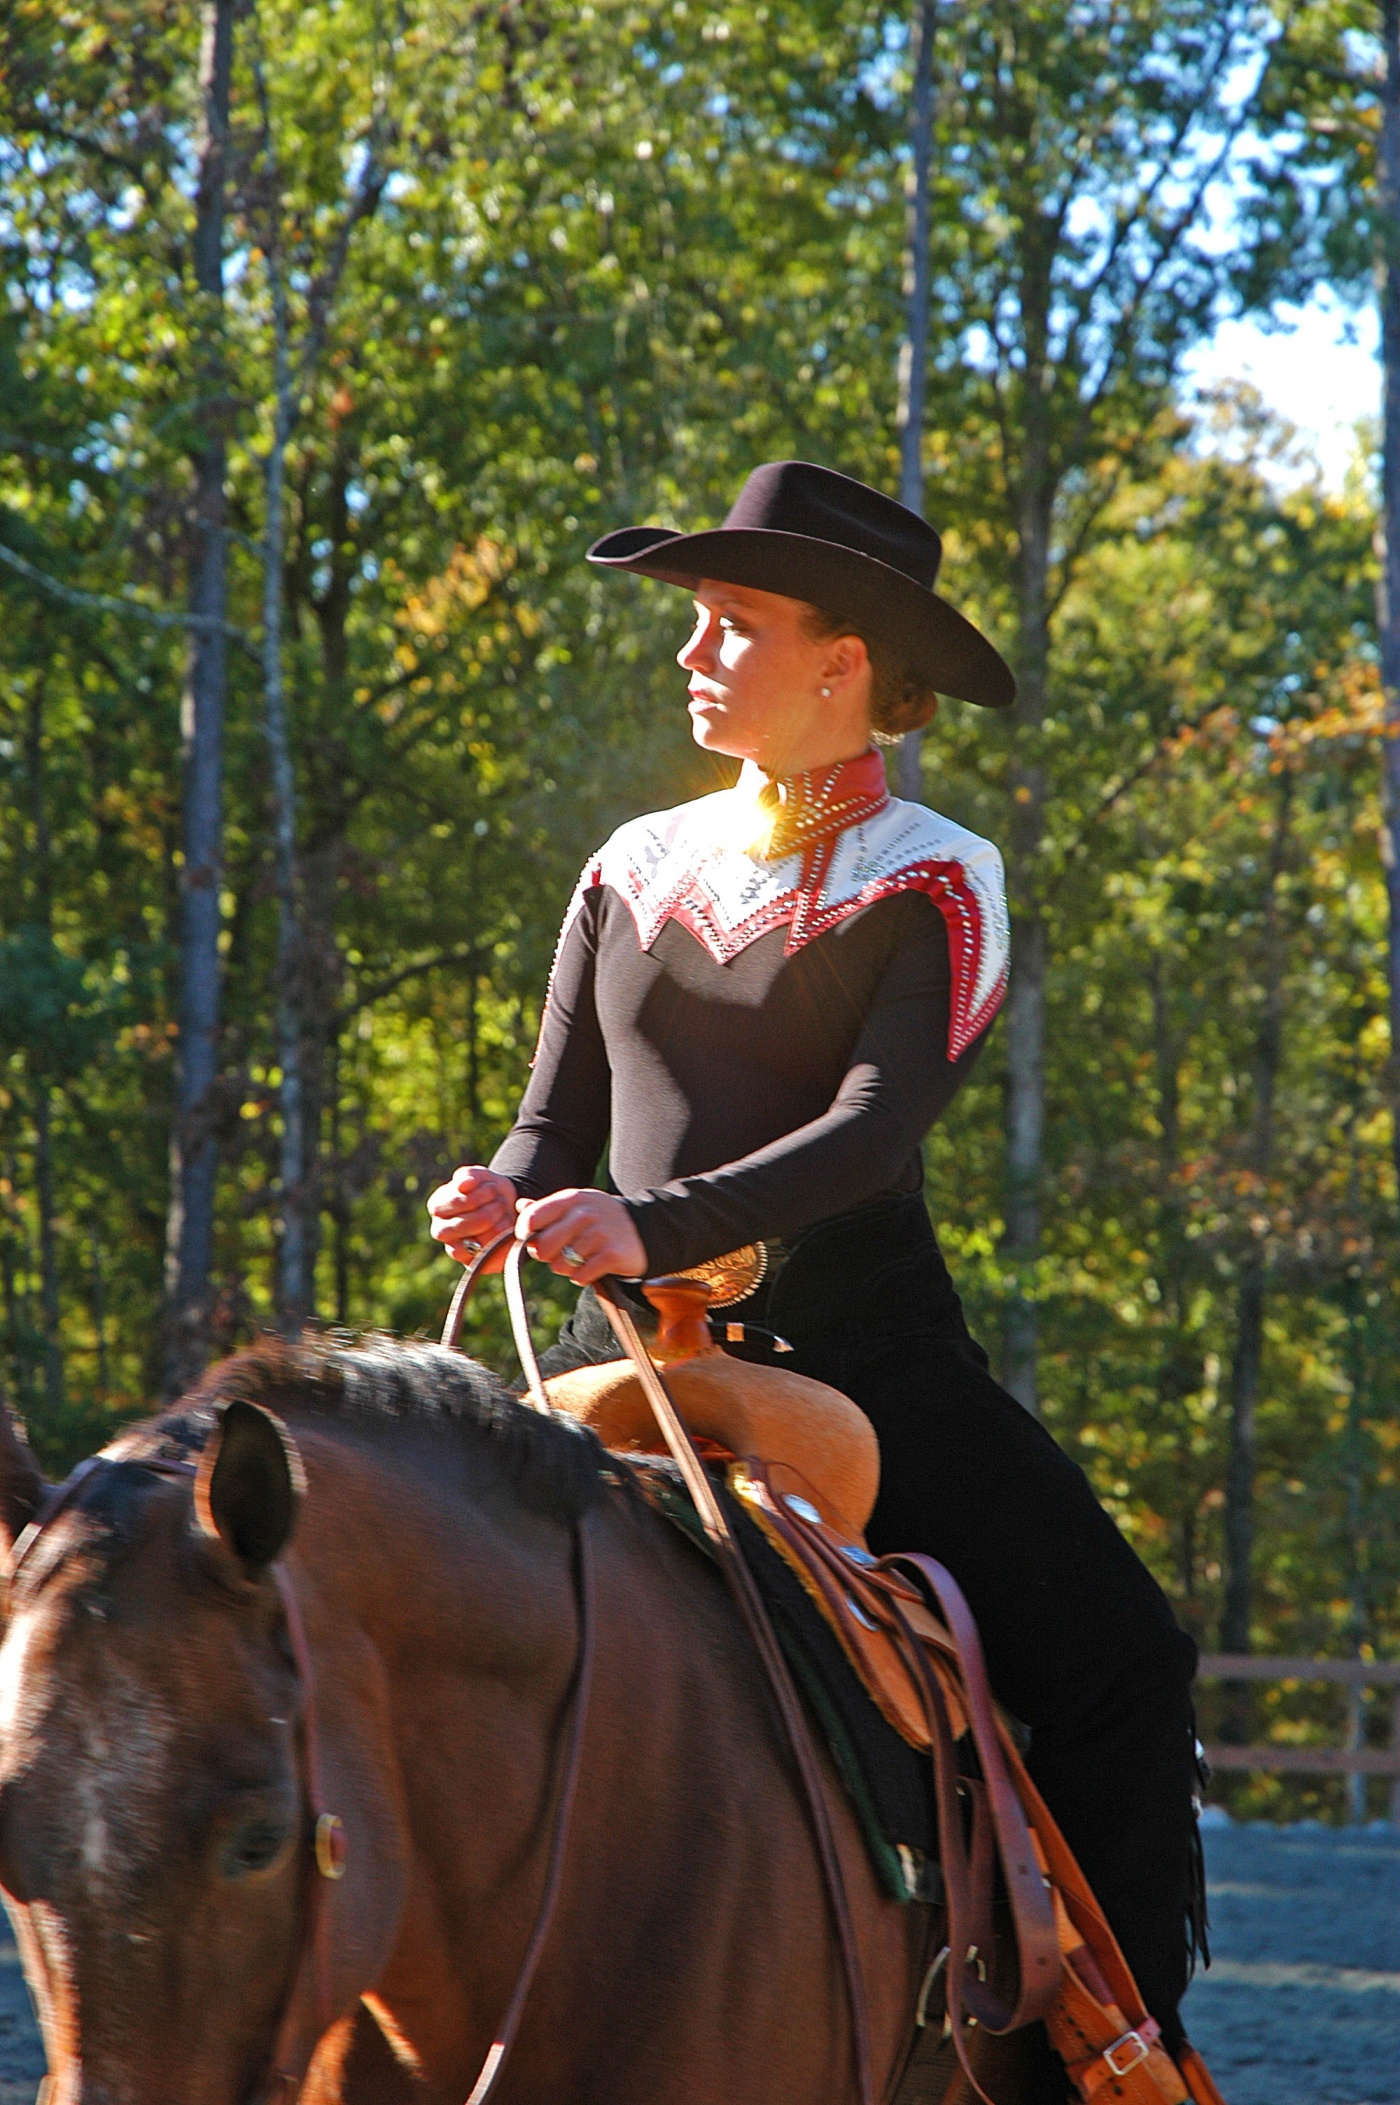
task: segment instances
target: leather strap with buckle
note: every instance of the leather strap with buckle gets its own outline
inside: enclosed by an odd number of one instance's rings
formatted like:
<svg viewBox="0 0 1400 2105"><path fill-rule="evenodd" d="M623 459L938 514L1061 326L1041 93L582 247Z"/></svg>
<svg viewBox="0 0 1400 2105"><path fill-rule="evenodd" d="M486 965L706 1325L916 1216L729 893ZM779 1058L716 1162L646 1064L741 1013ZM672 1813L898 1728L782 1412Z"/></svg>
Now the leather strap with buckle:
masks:
<svg viewBox="0 0 1400 2105"><path fill-rule="evenodd" d="M1097 2056L1072 2066L1068 2071L1084 2099L1092 2098L1108 2081L1124 2078L1148 2060L1152 2044L1161 2034L1154 2020L1148 2018L1103 2048Z"/></svg>

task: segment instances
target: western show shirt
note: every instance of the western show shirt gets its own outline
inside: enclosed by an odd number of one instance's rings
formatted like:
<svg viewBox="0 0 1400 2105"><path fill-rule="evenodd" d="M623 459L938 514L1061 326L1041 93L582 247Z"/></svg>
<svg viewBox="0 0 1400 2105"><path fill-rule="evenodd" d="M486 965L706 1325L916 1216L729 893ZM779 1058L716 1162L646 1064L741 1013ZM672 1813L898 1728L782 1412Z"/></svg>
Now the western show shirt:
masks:
<svg viewBox="0 0 1400 2105"><path fill-rule="evenodd" d="M593 1182L606 1147L609 1179L633 1215L653 1274L680 1270L759 1239L782 1237L866 1202L921 1189L920 1141L962 1083L1005 992L1009 946L1001 857L991 844L925 807L891 798L875 751L835 767L724 792L624 824L586 868L564 919L532 1075L514 1126L492 1163L528 1197Z"/></svg>

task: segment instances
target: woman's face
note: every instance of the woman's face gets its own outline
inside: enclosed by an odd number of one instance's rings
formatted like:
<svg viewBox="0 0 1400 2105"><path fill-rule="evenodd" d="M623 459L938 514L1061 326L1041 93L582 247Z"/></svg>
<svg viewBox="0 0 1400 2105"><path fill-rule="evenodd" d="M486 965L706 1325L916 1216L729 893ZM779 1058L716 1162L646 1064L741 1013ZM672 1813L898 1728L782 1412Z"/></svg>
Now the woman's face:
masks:
<svg viewBox="0 0 1400 2105"><path fill-rule="evenodd" d="M779 594L704 580L696 594L696 626L677 659L689 675L690 713L695 741L707 750L755 762L770 775L788 775L859 756L870 744L870 668L864 642L850 634L814 640L804 625L805 603Z"/></svg>

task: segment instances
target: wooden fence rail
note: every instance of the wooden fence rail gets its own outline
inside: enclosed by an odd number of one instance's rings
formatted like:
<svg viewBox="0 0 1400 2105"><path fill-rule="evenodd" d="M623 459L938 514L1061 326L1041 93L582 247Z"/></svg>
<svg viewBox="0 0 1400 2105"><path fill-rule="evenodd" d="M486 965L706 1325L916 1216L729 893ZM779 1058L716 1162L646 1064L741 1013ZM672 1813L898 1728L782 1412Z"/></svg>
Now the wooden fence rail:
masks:
<svg viewBox="0 0 1400 2105"><path fill-rule="evenodd" d="M1363 1780L1368 1774L1391 1777L1390 1820L1400 1826L1400 1661L1381 1662L1333 1658L1319 1659L1257 1655L1209 1654L1200 1658L1199 1677L1230 1682L1246 1681L1332 1683L1348 1687L1347 1744L1340 1748L1272 1743L1257 1745L1210 1745L1205 1751L1213 1770L1256 1771L1320 1775L1341 1774L1358 1781L1351 1783L1353 1817L1361 1817ZM1392 1689L1390 1747L1368 1748L1362 1744L1365 1720L1364 1689Z"/></svg>

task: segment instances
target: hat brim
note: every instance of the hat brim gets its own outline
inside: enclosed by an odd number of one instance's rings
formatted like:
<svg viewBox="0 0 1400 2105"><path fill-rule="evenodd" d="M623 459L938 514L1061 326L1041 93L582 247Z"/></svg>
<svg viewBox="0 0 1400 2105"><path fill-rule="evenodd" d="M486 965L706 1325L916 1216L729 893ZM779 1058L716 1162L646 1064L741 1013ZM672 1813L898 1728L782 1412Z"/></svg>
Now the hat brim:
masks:
<svg viewBox="0 0 1400 2105"><path fill-rule="evenodd" d="M723 528L690 534L657 527L632 527L609 532L587 550L587 560L603 568L647 576L694 591L703 578L768 591L816 605L856 611L886 629L912 671L938 693L989 708L1008 708L1016 699L1016 681L1004 658L978 629L946 601L890 565L833 542L776 530Z"/></svg>

